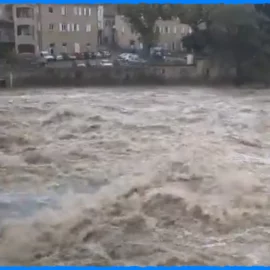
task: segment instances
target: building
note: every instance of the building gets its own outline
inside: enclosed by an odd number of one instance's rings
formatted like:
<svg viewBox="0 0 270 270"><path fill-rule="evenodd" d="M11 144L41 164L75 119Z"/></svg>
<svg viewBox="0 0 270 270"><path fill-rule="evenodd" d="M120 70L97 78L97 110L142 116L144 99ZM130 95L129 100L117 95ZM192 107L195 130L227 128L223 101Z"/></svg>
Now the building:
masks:
<svg viewBox="0 0 270 270"><path fill-rule="evenodd" d="M14 50L15 45L14 32L14 26L12 18L12 7L11 5L7 5L1 4L0 7L0 54L1 56Z"/></svg>
<svg viewBox="0 0 270 270"><path fill-rule="evenodd" d="M13 5L12 7L13 15L14 29L15 45L15 49L17 53L21 53L28 52L35 53L38 49L38 31L37 27L38 23L36 13L37 7L34 5Z"/></svg>
<svg viewBox="0 0 270 270"><path fill-rule="evenodd" d="M178 20L168 20L164 21L160 19L157 23L156 29L159 33L159 38L158 43L157 45L173 51L179 51L183 50L182 42L182 38L190 33L191 33L191 28L189 25L180 23L180 21Z"/></svg>
<svg viewBox="0 0 270 270"><path fill-rule="evenodd" d="M28 52L35 53L46 50L54 53L65 52L71 53L89 50L95 50L97 46L98 32L98 22L97 18L98 14L98 6L94 5L48 5L44 4L26 5L21 5L15 4L13 8L14 34L15 36L16 52L19 53Z"/></svg>
<svg viewBox="0 0 270 270"><path fill-rule="evenodd" d="M109 4L105 5L104 6L104 20L103 39L103 45L110 46L112 46L112 48L115 44L115 17L117 13L117 5Z"/></svg>
<svg viewBox="0 0 270 270"><path fill-rule="evenodd" d="M65 52L79 52L89 50L95 50L97 46L98 30L97 9L98 7L94 5L67 5L63 6L59 5L39 5L39 13L40 37L40 48L43 50L53 49L58 52L64 51Z"/></svg>
<svg viewBox="0 0 270 270"><path fill-rule="evenodd" d="M156 45L161 46L170 50L182 50L182 38L191 32L190 26L186 24L183 24L177 19L173 20L158 20L156 23L156 28L155 30L159 32L159 37ZM129 47L133 45L137 48L141 47L139 35L135 32L127 21L124 16L118 14L115 18L116 41L121 48L125 48Z"/></svg>

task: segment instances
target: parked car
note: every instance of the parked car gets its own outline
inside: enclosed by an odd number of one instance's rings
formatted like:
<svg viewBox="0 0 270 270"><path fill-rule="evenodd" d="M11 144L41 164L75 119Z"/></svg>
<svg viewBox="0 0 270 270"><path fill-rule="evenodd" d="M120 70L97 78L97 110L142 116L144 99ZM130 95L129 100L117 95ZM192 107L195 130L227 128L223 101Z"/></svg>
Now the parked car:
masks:
<svg viewBox="0 0 270 270"><path fill-rule="evenodd" d="M101 53L102 57L106 58L110 58L111 57L111 53L109 51L105 50L101 51L98 51Z"/></svg>
<svg viewBox="0 0 270 270"><path fill-rule="evenodd" d="M60 53L60 54L56 56L56 60L76 60L76 55L74 55L66 53Z"/></svg>
<svg viewBox="0 0 270 270"><path fill-rule="evenodd" d="M141 65L146 64L147 61L139 57L135 57L130 59L129 59L128 63L132 64L136 64Z"/></svg>
<svg viewBox="0 0 270 270"><path fill-rule="evenodd" d="M113 66L113 62L111 62L111 61L107 59L104 59L100 61L100 65L103 66L108 66L112 67Z"/></svg>
<svg viewBox="0 0 270 270"><path fill-rule="evenodd" d="M98 51L99 52L95 52L96 59L97 58L102 58L103 57L102 53Z"/></svg>
<svg viewBox="0 0 270 270"><path fill-rule="evenodd" d="M119 55L118 55L117 59L120 60L126 60L126 59L129 54L130 53L123 53Z"/></svg>
<svg viewBox="0 0 270 270"><path fill-rule="evenodd" d="M86 57L85 53L81 52L83 53L75 53L74 56L75 56L77 60L83 60L88 59L84 57Z"/></svg>
<svg viewBox="0 0 270 270"><path fill-rule="evenodd" d="M56 60L54 55L51 54L47 51L41 51L40 54L40 56L44 58L46 61L50 62L51 61L55 61Z"/></svg>
<svg viewBox="0 0 270 270"><path fill-rule="evenodd" d="M74 62L76 62L76 67L86 67L86 63L84 62L85 61L79 60Z"/></svg>
<svg viewBox="0 0 270 270"><path fill-rule="evenodd" d="M16 62L19 64L27 64L39 66L44 66L46 65L48 61L43 57L40 55L36 55L32 53L21 53L17 55L16 56Z"/></svg>
<svg viewBox="0 0 270 270"><path fill-rule="evenodd" d="M68 58L71 60L76 60L77 59L76 54L68 54Z"/></svg>

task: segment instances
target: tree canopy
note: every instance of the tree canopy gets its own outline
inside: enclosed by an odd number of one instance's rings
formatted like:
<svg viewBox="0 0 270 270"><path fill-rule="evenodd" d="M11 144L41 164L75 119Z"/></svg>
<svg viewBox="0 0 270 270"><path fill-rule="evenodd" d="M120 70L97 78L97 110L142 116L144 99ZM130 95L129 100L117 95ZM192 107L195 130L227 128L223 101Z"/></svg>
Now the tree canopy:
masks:
<svg viewBox="0 0 270 270"><path fill-rule="evenodd" d="M195 53L207 53L213 57L222 61L226 61L236 68L238 77L243 77L247 71L260 74L267 72L270 67L270 4L247 5L226 5L222 4L210 5L205 5L199 4L189 5L177 4L173 5L147 4L141 4L137 5L120 5L119 8L120 13L125 16L127 20L138 34L145 45L149 46L158 40L158 32L154 30L157 19L169 19L178 17L181 23L190 25L193 30L193 32L182 39L183 44L186 49Z"/></svg>

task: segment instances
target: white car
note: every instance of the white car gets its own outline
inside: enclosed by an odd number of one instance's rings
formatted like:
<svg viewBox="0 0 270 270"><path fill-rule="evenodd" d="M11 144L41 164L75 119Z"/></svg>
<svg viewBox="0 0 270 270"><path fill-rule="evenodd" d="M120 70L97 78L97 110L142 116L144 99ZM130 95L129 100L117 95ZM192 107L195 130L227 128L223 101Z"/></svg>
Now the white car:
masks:
<svg viewBox="0 0 270 270"><path fill-rule="evenodd" d="M52 55L48 53L50 52L46 51L42 51L40 54L45 60L50 61L54 61L55 59L56 58Z"/></svg>
<svg viewBox="0 0 270 270"><path fill-rule="evenodd" d="M78 63L77 66L78 67L86 67L86 64L81 62L82 63Z"/></svg>
<svg viewBox="0 0 270 270"><path fill-rule="evenodd" d="M61 54L56 56L56 60L63 60L63 56Z"/></svg>
<svg viewBox="0 0 270 270"><path fill-rule="evenodd" d="M118 58L122 60L126 60L126 58L131 54L127 53L123 53L119 55Z"/></svg>
<svg viewBox="0 0 270 270"><path fill-rule="evenodd" d="M113 65L114 64L110 61L106 59L102 60L100 62L101 67L102 66L108 66L112 67Z"/></svg>

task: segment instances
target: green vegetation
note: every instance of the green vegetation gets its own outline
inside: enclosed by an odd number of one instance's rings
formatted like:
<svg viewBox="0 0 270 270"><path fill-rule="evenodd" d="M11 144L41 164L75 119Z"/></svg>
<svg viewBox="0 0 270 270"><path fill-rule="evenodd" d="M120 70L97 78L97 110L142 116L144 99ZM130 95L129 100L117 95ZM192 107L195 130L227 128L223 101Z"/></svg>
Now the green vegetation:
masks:
<svg viewBox="0 0 270 270"><path fill-rule="evenodd" d="M138 5L120 5L119 10L139 35L145 47L148 47L155 43L158 37L158 32L154 30L157 19L169 19L175 17L180 18L181 23L189 24L193 28L193 33L183 38L183 44L186 49L197 54L206 54L217 61L225 62L235 68L237 82L240 83L250 80L258 80L268 81L270 64L270 4L252 5L226 5L222 4L212 5L202 5L198 4L194 5L153 5L142 4Z"/></svg>

